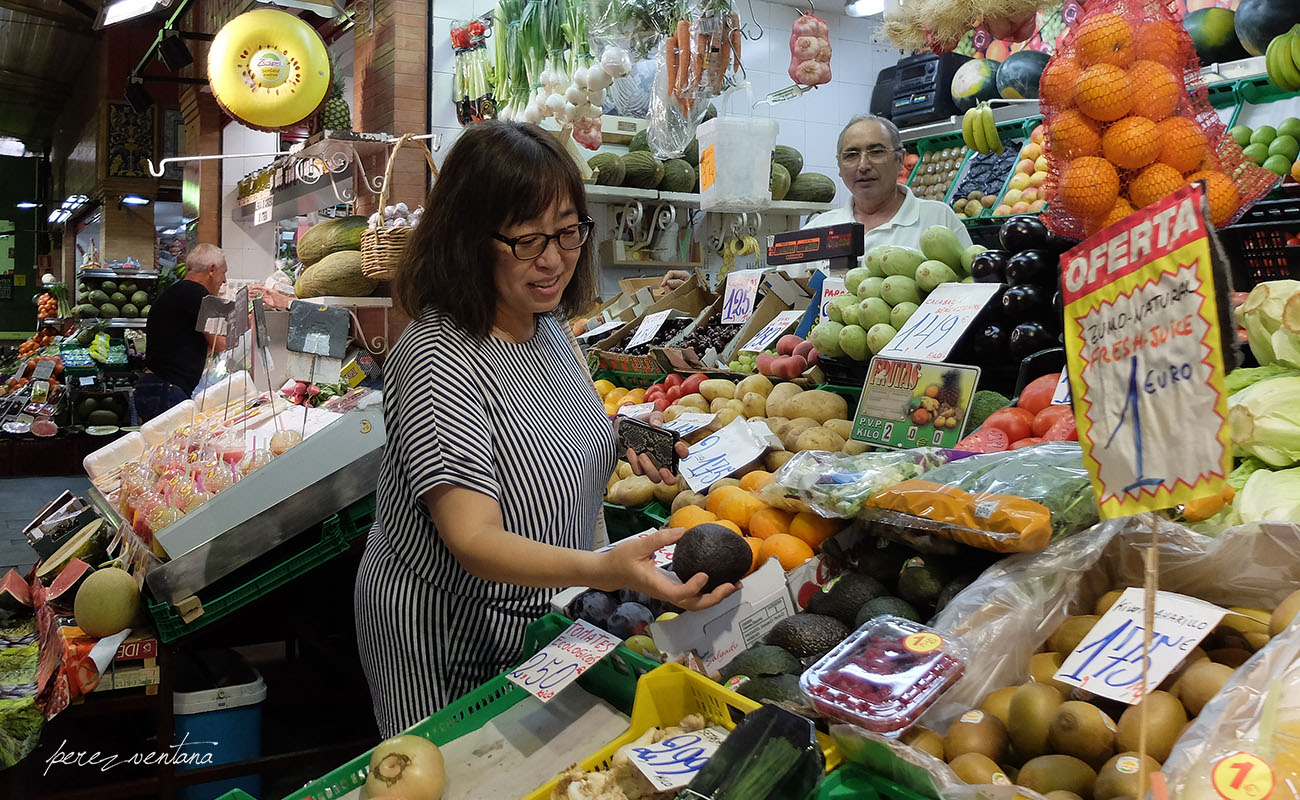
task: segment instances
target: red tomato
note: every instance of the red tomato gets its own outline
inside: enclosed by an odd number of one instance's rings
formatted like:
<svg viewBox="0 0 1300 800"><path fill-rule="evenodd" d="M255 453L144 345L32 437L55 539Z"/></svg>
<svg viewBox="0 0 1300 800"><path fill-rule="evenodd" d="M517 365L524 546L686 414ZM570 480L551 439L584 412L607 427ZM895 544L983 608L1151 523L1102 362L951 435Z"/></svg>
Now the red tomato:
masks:
<svg viewBox="0 0 1300 800"><path fill-rule="evenodd" d="M683 396L700 392L700 385L708 378L702 373L696 373L685 379L681 385L683 390Z"/></svg>
<svg viewBox="0 0 1300 800"><path fill-rule="evenodd" d="M1029 437L1013 442L1008 449L1015 450L1034 446L1043 442L1044 440L1038 437Z"/></svg>
<svg viewBox="0 0 1300 800"><path fill-rule="evenodd" d="M1078 433L1074 416L1071 415L1056 422L1043 436L1043 440L1048 442L1055 441L1078 441Z"/></svg>
<svg viewBox="0 0 1300 800"><path fill-rule="evenodd" d="M981 453L1001 452L1008 449L1011 440L1004 431L998 428L985 427L967 436L955 445L953 449Z"/></svg>
<svg viewBox="0 0 1300 800"><path fill-rule="evenodd" d="M666 397L661 397L653 401L656 410L662 413L672 404Z"/></svg>
<svg viewBox="0 0 1300 800"><path fill-rule="evenodd" d="M683 397L683 388L680 384L667 390L664 396L670 403L674 403Z"/></svg>
<svg viewBox="0 0 1300 800"><path fill-rule="evenodd" d="M1073 411L1071 405L1050 405L1037 413L1032 422L1032 432L1034 436L1041 437L1056 423L1062 419L1073 416Z"/></svg>
<svg viewBox="0 0 1300 800"><path fill-rule="evenodd" d="M674 373L668 375L663 382L666 388L670 389L674 387L679 386L683 383L683 379L681 375Z"/></svg>
<svg viewBox="0 0 1300 800"><path fill-rule="evenodd" d="M1016 441L1030 436L1032 432L1033 415L1024 409L1015 407L1010 407L997 410L987 418L980 429L997 428L1006 433L1010 441Z"/></svg>
<svg viewBox="0 0 1300 800"><path fill-rule="evenodd" d="M655 384L645 391L644 401L653 401L664 396L667 390L662 384Z"/></svg>
<svg viewBox="0 0 1300 800"><path fill-rule="evenodd" d="M1036 415L1050 404L1060 379L1060 372L1042 376L1032 381L1022 390L1018 402L1019 407L1026 410L1032 415Z"/></svg>

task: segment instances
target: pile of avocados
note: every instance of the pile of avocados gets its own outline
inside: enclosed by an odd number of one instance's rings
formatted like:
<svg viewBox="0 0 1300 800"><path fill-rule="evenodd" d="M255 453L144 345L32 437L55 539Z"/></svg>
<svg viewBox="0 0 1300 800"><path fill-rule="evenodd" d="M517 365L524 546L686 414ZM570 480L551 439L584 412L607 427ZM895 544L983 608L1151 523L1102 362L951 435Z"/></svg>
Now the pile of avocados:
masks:
<svg viewBox="0 0 1300 800"><path fill-rule="evenodd" d="M78 319L143 318L148 317L152 300L150 293L153 281L142 281L138 283L128 280L118 281L108 278L103 279L83 277L78 284L77 303L73 309L73 316Z"/></svg>

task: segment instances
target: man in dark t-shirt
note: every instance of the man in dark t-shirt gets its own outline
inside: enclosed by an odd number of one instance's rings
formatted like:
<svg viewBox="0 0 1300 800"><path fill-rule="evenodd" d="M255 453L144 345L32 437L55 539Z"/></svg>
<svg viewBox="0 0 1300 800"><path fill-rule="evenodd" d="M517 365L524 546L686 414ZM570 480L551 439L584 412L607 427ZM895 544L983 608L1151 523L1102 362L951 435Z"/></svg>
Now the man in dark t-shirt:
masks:
<svg viewBox="0 0 1300 800"><path fill-rule="evenodd" d="M189 398L201 380L208 352L225 350L224 337L195 331L202 300L207 295L217 293L225 282L227 270L226 258L220 248L210 244L201 244L188 254L186 277L165 290L153 303L146 324L146 371L137 382L134 397L139 422L143 423Z"/></svg>

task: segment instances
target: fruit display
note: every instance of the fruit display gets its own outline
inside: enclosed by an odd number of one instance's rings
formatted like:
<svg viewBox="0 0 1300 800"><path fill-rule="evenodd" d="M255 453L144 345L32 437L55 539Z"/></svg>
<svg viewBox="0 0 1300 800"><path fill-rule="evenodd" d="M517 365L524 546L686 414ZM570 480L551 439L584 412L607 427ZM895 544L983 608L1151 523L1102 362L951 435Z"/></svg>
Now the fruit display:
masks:
<svg viewBox="0 0 1300 800"><path fill-rule="evenodd" d="M994 217L1009 216L1015 214L1027 214L1040 212L1046 208L1045 188L1048 178L1048 162L1043 150L1046 128L1040 124L1031 133L1029 140L1020 147L1015 168L1007 185L992 212Z"/></svg>
<svg viewBox="0 0 1300 800"><path fill-rule="evenodd" d="M50 284L46 292L34 298L37 306L37 320L41 321L53 318L64 319L72 317L72 309L68 302L67 289L63 284Z"/></svg>
<svg viewBox="0 0 1300 800"><path fill-rule="evenodd" d="M1235 12L1225 8L1212 7L1199 9L1189 12L1183 19L1183 25L1192 40L1197 55L1202 65L1228 62L1249 57L1237 36L1235 29Z"/></svg>
<svg viewBox="0 0 1300 800"><path fill-rule="evenodd" d="M1286 32L1271 39L1265 53L1267 74L1274 84L1285 91L1292 92L1300 91L1300 37L1300 22Z"/></svg>
<svg viewBox="0 0 1300 800"><path fill-rule="evenodd" d="M1294 5L1283 0L1241 0L1237 6L1233 23L1236 36L1248 53L1253 56L1267 55L1267 48L1275 39L1288 33L1300 19L1300 15Z"/></svg>
<svg viewBox="0 0 1300 800"><path fill-rule="evenodd" d="M758 353L755 360L755 366L759 374L772 378L788 380L802 376L806 370L819 365L820 354L813 342L804 340L793 334L787 334L777 341L775 352Z"/></svg>
<svg viewBox="0 0 1300 800"><path fill-rule="evenodd" d="M961 65L954 73L951 84L951 97L958 110L965 112L975 107L978 103L990 100L998 96L997 76L1001 63L990 59L973 59Z"/></svg>
<svg viewBox="0 0 1300 800"><path fill-rule="evenodd" d="M942 200L946 197L969 151L969 147L951 147L922 154L907 184L919 198L923 199Z"/></svg>
<svg viewBox="0 0 1300 800"><path fill-rule="evenodd" d="M691 319L687 317L680 317L665 320L659 329L650 340L630 348L626 346L626 341L606 348L607 352L631 355L647 355L652 347L664 347L691 323Z"/></svg>
<svg viewBox="0 0 1300 800"><path fill-rule="evenodd" d="M78 304L70 309L69 315L79 320L124 318L129 319L147 319L156 290L156 280L133 280L129 278L99 278L82 275L79 280L77 296Z"/></svg>
<svg viewBox="0 0 1300 800"><path fill-rule="evenodd" d="M1017 150L1021 144L1017 141L1007 141L1002 153L982 153L972 156L968 161L953 193L954 199L951 205L960 218L972 219L981 216L986 209L993 209L1012 169L1017 162Z"/></svg>
<svg viewBox="0 0 1300 800"><path fill-rule="evenodd" d="M685 335L674 347L684 349L692 349L697 355L702 356L711 349L720 354L724 351L744 326L743 323L722 324L720 314Z"/></svg>
<svg viewBox="0 0 1300 800"><path fill-rule="evenodd" d="M1292 176L1300 162L1300 119L1288 117L1273 124L1258 125L1253 128L1240 124L1229 129L1229 134L1242 148L1245 155L1255 164L1283 178ZM1297 38L1297 48L1300 49L1300 38Z"/></svg>
<svg viewBox="0 0 1300 800"><path fill-rule="evenodd" d="M962 126L962 136L967 148L979 154L1003 153L1004 145L997 129L992 110L987 102L982 102L963 113Z"/></svg>
<svg viewBox="0 0 1300 800"><path fill-rule="evenodd" d="M1009 284L999 299L1002 312L1000 318L988 318L973 336L972 345L976 356L993 357L1007 351L1017 360L1057 344L1061 329L1061 310L1058 295L1057 257L1065 248L1064 242L1053 236L1039 218L1031 216L1015 216L1004 222L999 231L1000 248L978 252L970 259L970 272L975 282Z"/></svg>

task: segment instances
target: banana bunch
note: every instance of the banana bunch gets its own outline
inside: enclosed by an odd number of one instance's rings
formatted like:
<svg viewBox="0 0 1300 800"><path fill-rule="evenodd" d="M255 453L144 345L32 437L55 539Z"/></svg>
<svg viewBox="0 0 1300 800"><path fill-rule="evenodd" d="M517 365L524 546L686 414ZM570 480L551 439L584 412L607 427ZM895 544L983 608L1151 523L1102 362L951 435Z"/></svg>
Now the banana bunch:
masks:
<svg viewBox="0 0 1300 800"><path fill-rule="evenodd" d="M106 363L109 355L110 343L108 333L101 332L96 334L92 342L87 349L92 358L99 363Z"/></svg>
<svg viewBox="0 0 1300 800"><path fill-rule="evenodd" d="M965 112L962 122L962 136L967 147L981 154L993 153L1002 154L1003 144L997 131L991 107L984 101Z"/></svg>
<svg viewBox="0 0 1300 800"><path fill-rule="evenodd" d="M1268 46L1265 52L1267 76L1280 89L1290 92L1300 91L1300 24L1297 24L1289 31L1274 38Z"/></svg>

